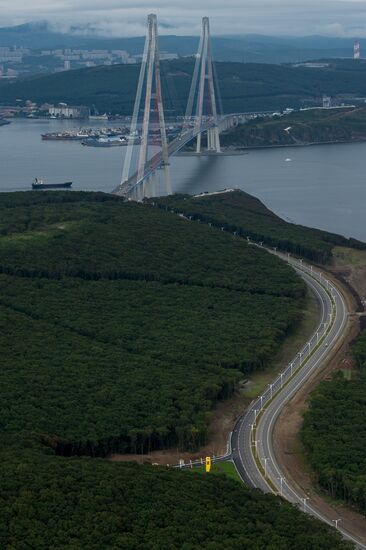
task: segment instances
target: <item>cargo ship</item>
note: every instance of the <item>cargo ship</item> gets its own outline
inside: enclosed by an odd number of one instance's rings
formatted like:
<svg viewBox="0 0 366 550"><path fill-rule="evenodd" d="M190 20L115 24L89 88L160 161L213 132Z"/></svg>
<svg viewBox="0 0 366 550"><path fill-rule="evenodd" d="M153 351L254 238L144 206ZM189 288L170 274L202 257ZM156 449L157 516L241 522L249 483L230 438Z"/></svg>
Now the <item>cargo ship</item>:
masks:
<svg viewBox="0 0 366 550"><path fill-rule="evenodd" d="M72 186L72 182L54 183L44 183L42 179L36 178L32 184L32 189L44 189L65 188L69 188Z"/></svg>
<svg viewBox="0 0 366 550"><path fill-rule="evenodd" d="M100 137L96 138L89 138L83 141L82 140L82 145L96 147L112 147L119 146L128 145L128 139L125 138L127 137L121 137L117 139L113 138L103 137Z"/></svg>

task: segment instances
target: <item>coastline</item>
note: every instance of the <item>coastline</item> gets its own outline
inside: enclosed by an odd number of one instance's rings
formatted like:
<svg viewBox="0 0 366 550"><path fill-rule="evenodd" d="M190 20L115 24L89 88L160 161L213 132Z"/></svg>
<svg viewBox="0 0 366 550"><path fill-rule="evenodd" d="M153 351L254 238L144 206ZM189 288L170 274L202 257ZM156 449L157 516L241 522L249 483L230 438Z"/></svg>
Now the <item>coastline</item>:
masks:
<svg viewBox="0 0 366 550"><path fill-rule="evenodd" d="M339 145L359 143L366 143L366 137L363 139L320 141L304 143L282 144L258 146L260 145L251 146L235 147L231 148L231 146L223 147L221 153L206 151L198 154L193 151L181 151L176 154L176 156L196 156L200 157L205 156L225 156L244 155L249 154L249 151L254 150L279 149L294 148L302 148L323 145Z"/></svg>

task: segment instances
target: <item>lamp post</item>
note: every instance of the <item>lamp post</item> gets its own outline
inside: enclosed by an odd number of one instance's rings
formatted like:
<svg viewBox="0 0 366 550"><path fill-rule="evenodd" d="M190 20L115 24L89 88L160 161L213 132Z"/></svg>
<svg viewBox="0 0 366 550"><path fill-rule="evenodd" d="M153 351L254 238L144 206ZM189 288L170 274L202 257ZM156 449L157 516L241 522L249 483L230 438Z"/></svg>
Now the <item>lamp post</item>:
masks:
<svg viewBox="0 0 366 550"><path fill-rule="evenodd" d="M283 481L285 481L285 479L286 478L282 477L277 478L280 480L280 495L283 496Z"/></svg>
<svg viewBox="0 0 366 550"><path fill-rule="evenodd" d="M303 511L306 512L306 503L309 499L309 497L305 497L302 499L303 505Z"/></svg>
<svg viewBox="0 0 366 550"><path fill-rule="evenodd" d="M335 524L335 528L338 529L338 524L340 520L341 522L341 518L337 518L339 519L335 519L331 521Z"/></svg>
<svg viewBox="0 0 366 550"><path fill-rule="evenodd" d="M270 458L264 457L264 463L265 477L267 477L267 463L269 459Z"/></svg>

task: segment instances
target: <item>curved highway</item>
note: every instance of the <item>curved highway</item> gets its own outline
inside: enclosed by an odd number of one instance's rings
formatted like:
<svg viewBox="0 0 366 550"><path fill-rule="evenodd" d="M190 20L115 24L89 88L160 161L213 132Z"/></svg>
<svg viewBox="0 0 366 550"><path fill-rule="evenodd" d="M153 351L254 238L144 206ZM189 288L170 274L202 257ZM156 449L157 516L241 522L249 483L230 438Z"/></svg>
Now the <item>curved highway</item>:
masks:
<svg viewBox="0 0 366 550"><path fill-rule="evenodd" d="M345 530L337 517L331 518L321 512L306 494L287 480L276 458L273 445L273 432L275 423L283 407L296 393L311 374L321 367L338 343L347 328L348 311L343 297L339 290L325 278L323 274L302 262L280 254L279 256L287 260L301 276L316 296L320 306L320 318L317 330L297 355L260 397L254 401L242 417L238 420L231 437L232 459L241 478L249 486L260 489L264 492L271 492L281 495L287 500L298 505L302 510L335 527L348 539L355 543L358 548L366 549L365 545L350 532Z"/></svg>

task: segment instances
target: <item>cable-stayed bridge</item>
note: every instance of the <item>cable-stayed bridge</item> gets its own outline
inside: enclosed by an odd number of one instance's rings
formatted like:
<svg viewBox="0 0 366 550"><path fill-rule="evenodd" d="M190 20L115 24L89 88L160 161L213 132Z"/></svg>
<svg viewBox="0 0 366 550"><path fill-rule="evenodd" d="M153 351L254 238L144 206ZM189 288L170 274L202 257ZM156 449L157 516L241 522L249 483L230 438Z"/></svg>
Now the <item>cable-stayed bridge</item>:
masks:
<svg viewBox="0 0 366 550"><path fill-rule="evenodd" d="M202 31L191 84L183 126L179 135L169 142L167 136L162 93L158 31L156 15L152 14L148 16L147 32L130 131L129 141L125 157L121 182L113 192L134 200L141 200L145 197L153 195L155 171L159 169L164 169L166 193L172 194L171 184L169 158L195 139L197 140L196 153L200 154L202 150L202 135L207 132L207 150L216 153L221 153L220 138L220 132L236 124L241 115L231 115L223 116L218 114L217 103L217 96L220 103L219 92L212 57L209 20L206 16L202 21ZM155 101L161 144L161 149L148 160L148 155L151 121L152 101ZM142 98L144 101L144 111L140 139L138 129L138 116L140 111ZM130 175L131 167L136 145L138 145L138 154L137 169ZM204 113L205 96L208 96L206 113Z"/></svg>

